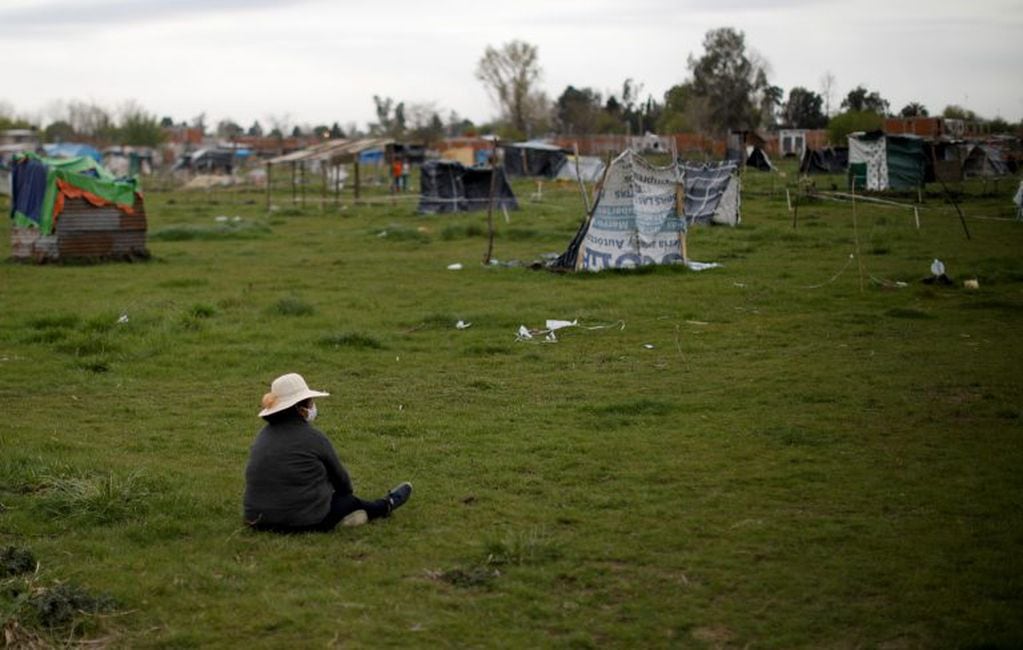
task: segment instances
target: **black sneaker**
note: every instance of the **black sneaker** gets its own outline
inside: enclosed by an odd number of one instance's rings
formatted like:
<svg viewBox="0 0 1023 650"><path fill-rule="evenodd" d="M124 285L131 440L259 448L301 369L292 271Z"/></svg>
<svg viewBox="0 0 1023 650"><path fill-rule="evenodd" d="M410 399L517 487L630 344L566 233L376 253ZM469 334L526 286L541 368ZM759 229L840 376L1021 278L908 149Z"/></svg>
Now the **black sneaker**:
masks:
<svg viewBox="0 0 1023 650"><path fill-rule="evenodd" d="M385 499L389 505L388 514L408 501L412 491L412 485L408 482L404 482L391 490Z"/></svg>

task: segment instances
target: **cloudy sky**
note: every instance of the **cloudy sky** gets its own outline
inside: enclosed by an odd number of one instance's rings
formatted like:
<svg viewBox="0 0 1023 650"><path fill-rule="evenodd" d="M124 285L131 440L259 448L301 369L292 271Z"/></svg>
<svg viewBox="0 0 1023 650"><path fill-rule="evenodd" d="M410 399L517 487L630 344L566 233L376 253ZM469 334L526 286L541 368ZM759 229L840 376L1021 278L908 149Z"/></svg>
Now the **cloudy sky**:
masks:
<svg viewBox="0 0 1023 650"><path fill-rule="evenodd" d="M962 105L985 117L1023 118L1023 3L1018 0L857 0L521 0L506 2L459 0L357 0L0 0L0 60L5 61L0 108L46 123L57 116L61 101L90 101L115 110L131 99L152 113L185 122L204 112L208 126L228 117L247 127L254 120L308 125L356 122L361 127L375 118L373 94L411 103L432 103L446 115L450 110L481 123L497 113L473 71L486 46L521 39L538 46L543 74L540 87L554 99L569 85L617 92L627 77L643 84L644 92L657 97L687 77L686 56L701 53L705 31L728 25L746 32L747 45L770 64L769 80L786 91L799 85L821 93L821 78L830 73L834 78L833 107L857 84L880 92L896 111L910 101L919 101L935 114L949 104Z"/></svg>

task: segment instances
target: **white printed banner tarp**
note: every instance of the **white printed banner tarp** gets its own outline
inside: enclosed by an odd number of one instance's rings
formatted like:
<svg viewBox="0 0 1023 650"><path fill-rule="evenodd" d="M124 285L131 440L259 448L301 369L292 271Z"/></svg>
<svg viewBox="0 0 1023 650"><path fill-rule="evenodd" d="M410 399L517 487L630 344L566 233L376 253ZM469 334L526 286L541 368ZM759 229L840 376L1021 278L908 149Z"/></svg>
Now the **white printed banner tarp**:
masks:
<svg viewBox="0 0 1023 650"><path fill-rule="evenodd" d="M680 170L677 164L661 167L654 167L628 149L612 162L606 178L602 194L579 251L583 255L581 268L594 271L610 268L626 268L650 264L669 264L683 261L682 241L685 231L685 219L680 217Z"/></svg>

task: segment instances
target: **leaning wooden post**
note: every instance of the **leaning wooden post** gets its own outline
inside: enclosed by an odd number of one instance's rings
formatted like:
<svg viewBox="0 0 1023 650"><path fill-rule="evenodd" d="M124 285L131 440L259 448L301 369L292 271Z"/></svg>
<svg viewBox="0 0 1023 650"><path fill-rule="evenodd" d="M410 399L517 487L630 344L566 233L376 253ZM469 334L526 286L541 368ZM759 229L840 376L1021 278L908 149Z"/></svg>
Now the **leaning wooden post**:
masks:
<svg viewBox="0 0 1023 650"><path fill-rule="evenodd" d="M340 173L341 165L335 162L333 166L334 170L334 202L336 208L339 205L340 201Z"/></svg>
<svg viewBox="0 0 1023 650"><path fill-rule="evenodd" d="M687 235L688 227L684 212L684 189L682 183L677 181L675 188L675 208L676 216L680 221L679 236L680 252L684 264L688 262L687 247ZM677 165L677 159L673 163Z"/></svg>
<svg viewBox="0 0 1023 650"><path fill-rule="evenodd" d="M304 159L300 164L300 173L301 195L301 204L304 209L306 202L306 162Z"/></svg>
<svg viewBox="0 0 1023 650"><path fill-rule="evenodd" d="M325 161L321 161L321 181L320 204L320 209L322 212L325 208L327 198L328 180L327 166Z"/></svg>
<svg viewBox="0 0 1023 650"><path fill-rule="evenodd" d="M492 215L496 189L497 185L497 175L498 171L497 162L497 139L492 140L491 163L491 180L489 196L487 216L488 226L488 247L483 262L485 265L489 265L492 257L492 254L495 229Z"/></svg>
<svg viewBox="0 0 1023 650"><path fill-rule="evenodd" d="M296 173L296 162L291 160L291 186L292 202L293 204L297 202L297 196Z"/></svg>
<svg viewBox="0 0 1023 650"><path fill-rule="evenodd" d="M577 178L584 201L587 213L590 213L590 202L589 197L586 191L585 184L581 176L579 161L579 155L578 142L573 143L573 148L575 159L575 166Z"/></svg>

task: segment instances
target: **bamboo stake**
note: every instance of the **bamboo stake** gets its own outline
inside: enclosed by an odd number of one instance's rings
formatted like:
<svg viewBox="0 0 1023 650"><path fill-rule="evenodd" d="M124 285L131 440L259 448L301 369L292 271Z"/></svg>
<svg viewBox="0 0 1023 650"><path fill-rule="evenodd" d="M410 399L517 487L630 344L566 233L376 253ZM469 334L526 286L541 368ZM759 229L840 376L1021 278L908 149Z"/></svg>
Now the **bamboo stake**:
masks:
<svg viewBox="0 0 1023 650"><path fill-rule="evenodd" d="M590 201L585 186L585 184L581 176L579 161L579 153L578 144L577 142L573 144L573 148L575 159L575 165L577 178L583 198L587 213L590 213Z"/></svg>

